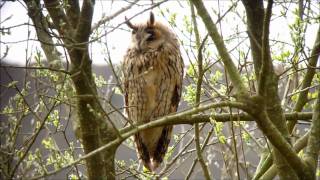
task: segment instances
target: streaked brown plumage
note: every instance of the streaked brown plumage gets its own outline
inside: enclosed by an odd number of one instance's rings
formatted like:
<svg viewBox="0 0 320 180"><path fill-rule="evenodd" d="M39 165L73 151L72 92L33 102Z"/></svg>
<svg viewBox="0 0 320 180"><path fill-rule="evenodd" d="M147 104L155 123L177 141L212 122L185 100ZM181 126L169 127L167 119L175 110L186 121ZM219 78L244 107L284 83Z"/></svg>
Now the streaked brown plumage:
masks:
<svg viewBox="0 0 320 180"><path fill-rule="evenodd" d="M180 99L182 87L183 73L183 61L180 53L178 40L173 32L163 25L154 21L154 16L151 12L149 21L144 24L133 25L127 19L127 24L132 30L132 37L131 44L126 53L123 64L124 80L125 103L127 107L128 118L134 122L142 122L146 123L162 116L176 112ZM173 126L164 126L145 130L135 134L134 138L137 150L138 156L141 160L146 168L153 171L160 165L167 150L170 140Z"/></svg>

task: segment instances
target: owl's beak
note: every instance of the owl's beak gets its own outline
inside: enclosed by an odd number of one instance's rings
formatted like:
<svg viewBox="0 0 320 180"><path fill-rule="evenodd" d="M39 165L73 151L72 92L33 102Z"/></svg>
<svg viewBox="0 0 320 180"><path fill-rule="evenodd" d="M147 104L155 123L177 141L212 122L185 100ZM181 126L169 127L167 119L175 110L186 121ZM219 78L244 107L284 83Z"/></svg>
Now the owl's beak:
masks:
<svg viewBox="0 0 320 180"><path fill-rule="evenodd" d="M142 51L142 41L139 41L137 44L136 49L140 54Z"/></svg>

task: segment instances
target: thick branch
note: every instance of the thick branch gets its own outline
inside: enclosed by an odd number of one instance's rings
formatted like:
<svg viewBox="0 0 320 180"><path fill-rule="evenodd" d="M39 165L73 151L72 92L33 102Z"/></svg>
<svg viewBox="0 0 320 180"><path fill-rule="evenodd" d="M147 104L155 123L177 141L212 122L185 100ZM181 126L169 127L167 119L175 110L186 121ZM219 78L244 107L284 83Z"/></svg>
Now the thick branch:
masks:
<svg viewBox="0 0 320 180"><path fill-rule="evenodd" d="M317 168L317 164L320 147L320 102L320 88L318 88L318 97L316 101L315 102L311 128L309 137L308 142L305 159L305 161L311 166L314 176Z"/></svg>
<svg viewBox="0 0 320 180"><path fill-rule="evenodd" d="M66 9L66 13L70 23L74 29L75 27L76 29L77 24L78 24L80 12L79 1L77 0L67 0L68 6Z"/></svg>
<svg viewBox="0 0 320 180"><path fill-rule="evenodd" d="M209 104L198 107L193 108L193 109L182 112L175 114L166 116L150 122L145 124L138 125L138 124L133 125L129 127L124 128L120 130L122 136L118 137L106 144L86 154L77 160L59 169L45 174L37 177L31 178L33 179L37 179L50 176L55 174L65 169L77 164L82 161L92 157L102 152L113 148L117 146L123 141L138 132L143 130L167 125L180 124L179 119L183 122L183 118L189 117L192 115L209 109L221 107L230 106L234 108L238 108L243 109L245 108L245 104L237 102L234 102L224 101L222 102ZM195 123L204 122L200 120L199 122L193 122Z"/></svg>
<svg viewBox="0 0 320 180"><path fill-rule="evenodd" d="M91 26L94 8L95 1L93 0L84 0L82 5L81 12L79 19L79 22L77 27L76 30L75 38L77 43L80 43L87 42L91 33Z"/></svg>
<svg viewBox="0 0 320 180"><path fill-rule="evenodd" d="M250 41L250 47L252 48L252 52L251 50L255 71L256 77L258 77L258 73L260 72L262 56L261 57L262 35L263 21L262 21L264 17L264 10L263 1L261 0L242 0L244 6L246 11L247 21L247 29Z"/></svg>
<svg viewBox="0 0 320 180"><path fill-rule="evenodd" d="M192 124L196 122L210 122L210 118L212 118L216 120L214 121L220 122L224 122L235 121L239 120L240 121L255 121L255 119L251 116L246 113L232 114L232 116L230 116L230 113L222 113L220 114L216 114L212 115L206 114L200 114L192 115L192 116L181 119L181 121L179 118L179 124ZM299 120L306 121L310 122L312 118L313 113L311 112L303 112L301 113L285 113L285 117L288 121L292 121Z"/></svg>
<svg viewBox="0 0 320 180"><path fill-rule="evenodd" d="M68 19L66 15L63 10L62 6L58 0L44 0L45 6L56 28L59 32L59 34L63 36L68 34L71 29L70 26Z"/></svg>
<svg viewBox="0 0 320 180"><path fill-rule="evenodd" d="M27 6L28 14L34 24L38 39L44 52L48 62L50 63L50 66L56 69L62 69L61 59L59 55L59 53L55 46L49 44L54 44L52 38L49 33L49 29L47 21L44 16L41 10L39 2L33 1L24 0L24 1Z"/></svg>
<svg viewBox="0 0 320 180"><path fill-rule="evenodd" d="M114 132L104 120L101 112L103 111L97 99L97 92L92 73L91 61L87 44L91 31L91 25L94 6L94 1L86 0L83 1L82 8L80 14L79 21L77 24L76 34L73 33L74 29L68 23L68 21L58 1L50 1L46 0L45 4L54 23L58 28L60 35L64 37L64 43L68 45L74 45L74 43L79 44L76 46L72 46L68 47L68 51L73 67L71 76L76 90L77 100L77 108L79 124L80 124L82 144L83 144L85 155L100 147L103 143L111 141L114 137L113 134ZM98 153L86 159L87 170L88 174L88 179L102 179L106 178L110 179L114 179L114 161L115 149L110 149L110 151L104 154ZM75 8L74 10L73 14L78 12ZM71 38L75 42L70 42ZM73 6L77 6L75 3ZM89 96L89 98L83 96Z"/></svg>
<svg viewBox="0 0 320 180"><path fill-rule="evenodd" d="M275 148L274 151L278 150L278 152L282 155L281 158L284 158L287 163L289 164L292 169L294 169L297 174L301 179L306 179L304 178L310 179L312 176L308 170L308 168L306 165L299 157L292 148L288 141L283 137L281 133L275 126L271 121L266 111L266 110L261 111L259 108L263 102L264 101L262 97L255 97L247 101L247 105L248 105L244 110L257 119L256 121L259 127L259 129L261 129L263 133L268 139Z"/></svg>
<svg viewBox="0 0 320 180"><path fill-rule="evenodd" d="M272 1L269 1L268 6L265 13L263 7L263 0L242 0L244 5L246 9L248 25L248 32L250 40L250 44L252 48L252 53L254 64L255 71L256 75L259 75L259 85L258 90L259 94L264 97L264 104L268 117L285 138L288 139L289 137L289 133L285 121L278 92L278 78L274 72L271 58L270 54L269 37L269 27L272 11ZM279 152L282 149L275 149L272 151L275 159L274 163L275 162L279 168L280 172L280 177L290 179L296 178L295 174L289 164L284 160ZM266 161L270 163L270 157L269 155Z"/></svg>
<svg viewBox="0 0 320 180"><path fill-rule="evenodd" d="M240 103L236 102L221 102L219 103L214 103L206 105L201 106L198 108L196 108L175 114L160 118L151 122L144 124L140 125L136 124L129 127L126 127L120 130L121 134L122 134L121 138L117 138L112 141L85 155L73 162L55 171L50 172L45 175L43 175L32 179L37 179L53 175L61 171L62 170L77 164L82 161L98 153L112 148L120 144L124 140L129 137L138 132L145 129L163 126L168 125L187 124L191 124L205 122L210 122L210 119L213 118L219 122L226 122L232 120L236 121L240 120L249 121L254 121L250 115L243 113L238 115L234 113L231 119L229 113L213 115L196 115L196 113L204 111L212 108L216 108L224 106L230 106L236 108L244 108L245 104ZM299 118L297 119L306 120L312 118L312 113L295 113L291 114L287 114L288 120Z"/></svg>
<svg viewBox="0 0 320 180"><path fill-rule="evenodd" d="M272 158L271 156L267 156L269 157L264 161L266 162L263 166L259 172L257 172L257 173L253 179L255 180L262 179L274 179L274 178L277 174L277 168L275 164L272 165ZM307 144L308 139L310 132L307 132L301 137L297 140L293 146L293 150L294 149L296 153L300 152Z"/></svg>
<svg viewBox="0 0 320 180"><path fill-rule="evenodd" d="M275 75L271 58L269 42L269 29L272 11L273 0L268 0L268 4L264 18L263 26L262 39L262 47L261 51L262 57L262 63L259 75L258 88L258 93L265 98L266 105L268 116L272 121L272 122L280 132L286 139L289 138L289 134L283 114L277 89L278 85L278 81ZM296 173L293 168L291 168L287 161L282 157L281 153L282 149L274 148L273 153L274 161L277 167L278 167L280 179L297 179Z"/></svg>
<svg viewBox="0 0 320 180"><path fill-rule="evenodd" d="M316 71L317 70L313 67L316 67L318 59L320 55L320 27L319 25L318 29L315 42L311 53L311 56L308 62L308 68L303 80L302 83L301 89L305 89L311 86L311 83ZM303 107L307 102L308 100L307 95L309 91L304 91L299 94L298 99L293 110L300 113ZM288 125L289 132L292 132L293 129L296 123L297 122L289 122Z"/></svg>
<svg viewBox="0 0 320 180"><path fill-rule="evenodd" d="M262 54L262 62L261 69L259 75L259 79L258 94L260 94L262 96L266 96L267 91L266 93L267 88L266 87L267 83L267 79L271 72L272 66L271 58L270 54L269 39L269 30L270 22L272 11L273 0L268 0L268 3L265 16L264 15L264 20L262 36L262 50L261 48Z"/></svg>

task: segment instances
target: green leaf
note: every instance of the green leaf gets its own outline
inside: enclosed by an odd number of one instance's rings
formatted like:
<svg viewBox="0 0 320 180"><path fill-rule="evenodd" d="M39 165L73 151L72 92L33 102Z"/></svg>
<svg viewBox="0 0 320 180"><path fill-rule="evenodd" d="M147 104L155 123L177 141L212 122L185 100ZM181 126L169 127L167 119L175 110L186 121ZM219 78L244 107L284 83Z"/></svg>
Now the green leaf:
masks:
<svg viewBox="0 0 320 180"><path fill-rule="evenodd" d="M242 135L242 137L246 143L249 143L250 139L250 135L248 133L244 132Z"/></svg>
<svg viewBox="0 0 320 180"><path fill-rule="evenodd" d="M18 82L19 81L14 81L10 82L7 86L9 88L16 85Z"/></svg>
<svg viewBox="0 0 320 180"><path fill-rule="evenodd" d="M222 135L218 137L219 142L223 144L227 143L226 142L226 137L223 135Z"/></svg>
<svg viewBox="0 0 320 180"><path fill-rule="evenodd" d="M167 161L168 161L168 159L172 156L173 150L174 149L171 145L170 147L169 145L167 153L165 155L164 160Z"/></svg>
<svg viewBox="0 0 320 180"><path fill-rule="evenodd" d="M53 147L53 139L50 137L47 138L42 140L42 142L41 142L43 146L47 149L52 149Z"/></svg>
<svg viewBox="0 0 320 180"><path fill-rule="evenodd" d="M185 87L186 89L186 90L183 94L183 99L189 103L187 104L193 105L195 101L196 93L196 89L194 84L191 84Z"/></svg>
<svg viewBox="0 0 320 180"><path fill-rule="evenodd" d="M214 84L219 80L220 80L223 74L218 70L217 69L213 75L211 75L210 80L211 83Z"/></svg>

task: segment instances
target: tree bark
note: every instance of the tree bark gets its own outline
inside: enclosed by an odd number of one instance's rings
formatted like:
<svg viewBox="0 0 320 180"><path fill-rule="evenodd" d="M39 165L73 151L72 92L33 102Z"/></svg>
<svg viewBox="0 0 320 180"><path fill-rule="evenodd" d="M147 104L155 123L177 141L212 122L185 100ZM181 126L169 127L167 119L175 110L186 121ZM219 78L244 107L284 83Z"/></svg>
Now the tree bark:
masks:
<svg viewBox="0 0 320 180"><path fill-rule="evenodd" d="M62 6L61 2L56 0L51 1L45 0L45 5L56 29L58 30L60 37L64 43L71 61L72 68L71 73L72 80L76 91L78 119L80 124L81 137L85 155L91 152L114 139L114 129L110 128L110 123L107 123L104 119L103 110L97 97L98 95L92 73L91 60L89 56L88 43L91 32L91 24L94 7L94 1L87 0L83 1L81 12L79 6L78 1L68 1L68 6ZM86 159L87 171L89 179L115 179L114 159L115 153L115 148L103 153L98 153ZM40 42L41 41L52 43L52 39L42 29L36 28ZM57 58L55 52L52 46L48 46L42 45L43 48L46 53L48 60ZM42 19L35 19L35 25L37 21ZM46 39L41 39L42 37L46 37Z"/></svg>
<svg viewBox="0 0 320 180"><path fill-rule="evenodd" d="M262 0L252 0L254 1L242 0L245 7L247 16L247 26L250 43L252 49L251 53L252 53L256 77L261 77L258 82L264 81L265 85L262 90L265 90L265 96L267 113L270 119L277 128L289 142L289 132L286 126L285 119L282 109L281 105L281 101L278 94L278 78L274 72L272 62L270 55L270 49L268 41L268 37L266 37L266 42L263 42L263 35L269 36L269 33L265 34L263 32L263 27L266 22L271 20L269 19L264 19L265 14ZM280 176L282 179L289 178L287 177L293 178L295 174L293 170L286 161L282 158L281 153L280 154L276 148L273 152L273 154L275 161L274 161L280 171ZM266 72L263 72L262 76L259 76L259 74L262 70L262 64L265 63ZM266 62L262 62L263 59Z"/></svg>

